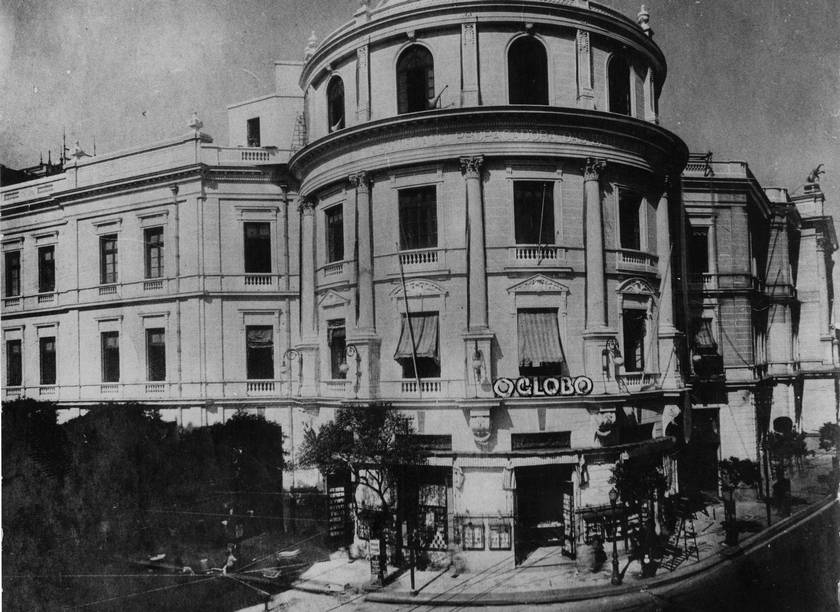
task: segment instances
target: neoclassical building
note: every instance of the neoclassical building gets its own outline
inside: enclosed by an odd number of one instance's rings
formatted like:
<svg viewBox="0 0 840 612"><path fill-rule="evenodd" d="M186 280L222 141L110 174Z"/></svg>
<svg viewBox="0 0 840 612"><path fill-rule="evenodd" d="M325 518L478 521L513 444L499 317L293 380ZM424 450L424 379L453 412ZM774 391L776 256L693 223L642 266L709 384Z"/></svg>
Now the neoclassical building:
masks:
<svg viewBox="0 0 840 612"><path fill-rule="evenodd" d="M374 8L363 2L351 21L319 42L312 36L302 62L276 62L276 92L229 107L230 147L215 146L195 116L186 137L126 152L87 158L80 150L62 167L2 188L5 395L49 398L75 410L105 400L150 402L181 423L211 423L238 409L256 410L283 424L291 453L304 427L317 427L342 406L387 401L410 417L429 458L404 489L400 520L417 511L434 551L458 538L472 566L521 561L536 546L552 542L572 554L593 528L592 518L607 501L611 468L618 459L664 464L673 490L680 486L666 456L676 439L665 430L693 401L688 391L700 322L723 320L704 299L698 320L695 297L708 288L689 281L687 248L710 213L686 214L679 180L689 156L685 143L658 123L659 96L666 74L665 58L655 42L644 9L633 19L588 0L503 2L499 1L385 0ZM285 482L290 489L313 483L314 474L291 468ZM755 405L737 406L753 416L742 421L758 433Z"/></svg>

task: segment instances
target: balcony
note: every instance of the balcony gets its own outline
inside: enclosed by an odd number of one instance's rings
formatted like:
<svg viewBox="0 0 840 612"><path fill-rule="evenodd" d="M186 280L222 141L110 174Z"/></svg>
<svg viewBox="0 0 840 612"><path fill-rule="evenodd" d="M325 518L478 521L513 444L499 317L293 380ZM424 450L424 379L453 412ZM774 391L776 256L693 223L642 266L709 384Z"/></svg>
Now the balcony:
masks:
<svg viewBox="0 0 840 612"><path fill-rule="evenodd" d="M348 386L348 381L345 379L332 379L323 381L322 388L323 395L326 397L346 397Z"/></svg>
<svg viewBox="0 0 840 612"><path fill-rule="evenodd" d="M250 380L246 382L246 393L250 396L258 396L275 395L275 381L271 380Z"/></svg>
<svg viewBox="0 0 840 612"><path fill-rule="evenodd" d="M98 289L100 296L109 295L117 295L117 284L108 284L106 285L100 285Z"/></svg>
<svg viewBox="0 0 840 612"><path fill-rule="evenodd" d="M165 393L166 389L166 382L147 382L144 386L145 393L150 394L160 394Z"/></svg>
<svg viewBox="0 0 840 612"><path fill-rule="evenodd" d="M12 297L7 297L3 299L3 303L4 309L17 309L21 307L21 296L14 296Z"/></svg>
<svg viewBox="0 0 840 612"><path fill-rule="evenodd" d="M441 396L444 386L444 381L437 379L420 379L419 384L417 380L405 380L400 382L400 393L403 395L417 395L419 393L423 395Z"/></svg>
<svg viewBox="0 0 840 612"><path fill-rule="evenodd" d="M56 397L58 389L56 385L42 385L38 387L38 393L39 397Z"/></svg>
<svg viewBox="0 0 840 612"><path fill-rule="evenodd" d="M114 395L119 394L120 390L120 383L104 383L99 386L100 393L104 395Z"/></svg>
<svg viewBox="0 0 840 612"><path fill-rule="evenodd" d="M159 278L161 279L152 279L144 280L143 285L143 292L158 291L162 291L165 287L165 279Z"/></svg>
<svg viewBox="0 0 840 612"><path fill-rule="evenodd" d="M657 271L658 257L655 255L641 251L623 249L616 251L616 270L641 271L654 273Z"/></svg>
<svg viewBox="0 0 840 612"><path fill-rule="evenodd" d="M565 248L552 245L518 245L509 249L509 259L514 265L523 266L535 266L543 264L549 265L565 261L566 257Z"/></svg>
<svg viewBox="0 0 840 612"><path fill-rule="evenodd" d="M433 267L437 267L439 260L440 250L436 248L431 249L402 250L399 254L399 262L407 270Z"/></svg>
<svg viewBox="0 0 840 612"><path fill-rule="evenodd" d="M9 399L15 399L20 398L23 394L23 390L21 386L6 386L5 389L4 396Z"/></svg>
<svg viewBox="0 0 840 612"><path fill-rule="evenodd" d="M38 293L36 301L39 306L44 305L55 304L57 294L54 292L47 292L43 293Z"/></svg>
<svg viewBox="0 0 840 612"><path fill-rule="evenodd" d="M246 273L244 277L244 283L246 287L260 286L261 287L269 287L273 285L273 274L269 273Z"/></svg>
<svg viewBox="0 0 840 612"><path fill-rule="evenodd" d="M651 390L655 389L659 381L660 377L659 373L632 372L620 374L616 376L620 388L625 391L631 393Z"/></svg>
<svg viewBox="0 0 840 612"><path fill-rule="evenodd" d="M346 280L348 275L352 269L351 262L343 260L328 263L319 268L317 272L317 277L319 284L329 284L339 282Z"/></svg>

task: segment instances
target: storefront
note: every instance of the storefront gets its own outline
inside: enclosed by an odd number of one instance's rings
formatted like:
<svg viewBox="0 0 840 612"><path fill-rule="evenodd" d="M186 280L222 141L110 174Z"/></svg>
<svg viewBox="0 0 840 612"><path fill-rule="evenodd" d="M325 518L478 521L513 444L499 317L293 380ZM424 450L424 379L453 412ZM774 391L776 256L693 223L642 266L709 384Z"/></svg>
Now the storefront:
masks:
<svg viewBox="0 0 840 612"><path fill-rule="evenodd" d="M515 467L514 513L515 533L514 551L516 564L524 562L531 553L542 546L560 547L565 555L572 557L576 555L574 509L574 486L572 480L575 466L566 464L550 464Z"/></svg>

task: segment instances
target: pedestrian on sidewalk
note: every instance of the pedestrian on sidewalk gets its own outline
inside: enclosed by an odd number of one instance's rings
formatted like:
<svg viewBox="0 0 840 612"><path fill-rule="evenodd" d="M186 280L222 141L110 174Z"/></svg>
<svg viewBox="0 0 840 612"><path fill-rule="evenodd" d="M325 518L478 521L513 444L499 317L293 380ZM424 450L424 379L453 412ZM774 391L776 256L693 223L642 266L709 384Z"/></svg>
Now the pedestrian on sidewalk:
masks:
<svg viewBox="0 0 840 612"><path fill-rule="evenodd" d="M450 559L450 566L452 569L451 577L455 578L465 571L466 567L466 561L461 549L460 543L460 539L458 535L454 535L453 540L449 547Z"/></svg>

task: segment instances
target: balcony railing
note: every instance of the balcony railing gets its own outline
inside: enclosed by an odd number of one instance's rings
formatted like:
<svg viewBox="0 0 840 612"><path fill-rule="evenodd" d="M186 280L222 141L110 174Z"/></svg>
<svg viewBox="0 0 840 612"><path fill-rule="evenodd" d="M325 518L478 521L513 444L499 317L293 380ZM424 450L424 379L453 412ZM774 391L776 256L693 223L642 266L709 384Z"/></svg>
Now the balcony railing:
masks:
<svg viewBox="0 0 840 612"><path fill-rule="evenodd" d="M424 394L437 394L441 392L443 387L441 380L420 379L418 387L418 382L415 380L407 380L401 382L401 392L404 394L417 394L418 391Z"/></svg>
<svg viewBox="0 0 840 612"><path fill-rule="evenodd" d="M330 277L340 275L344 272L344 264L343 260L338 262L330 263L326 265L322 268L322 273L324 277Z"/></svg>
<svg viewBox="0 0 840 612"><path fill-rule="evenodd" d="M47 293L42 293L37 295L37 304L41 305L42 304L50 304L55 303L56 299L56 292L49 292Z"/></svg>
<svg viewBox="0 0 840 612"><path fill-rule="evenodd" d="M660 377L660 373L631 372L617 375L617 379L621 388L629 392L635 392L652 389L656 386Z"/></svg>
<svg viewBox="0 0 840 612"><path fill-rule="evenodd" d="M105 383L100 385L100 393L105 394L115 394L119 393L120 389L120 383Z"/></svg>
<svg viewBox="0 0 840 612"><path fill-rule="evenodd" d="M343 397L347 390L348 381L345 379L332 379L323 381L323 387L325 395L332 397Z"/></svg>
<svg viewBox="0 0 840 612"><path fill-rule="evenodd" d="M417 249L419 250L402 251L399 253L400 263L407 268L437 264L439 260L439 253L438 249Z"/></svg>
<svg viewBox="0 0 840 612"><path fill-rule="evenodd" d="M21 299L18 295L14 297L8 297L3 299L3 304L4 308L15 308L20 307L21 303Z"/></svg>
<svg viewBox="0 0 840 612"><path fill-rule="evenodd" d="M8 398L12 398L12 399L21 397L23 391L21 386L12 386L10 387L6 387L4 395Z"/></svg>
<svg viewBox="0 0 840 612"><path fill-rule="evenodd" d="M117 294L117 284L109 284L105 285L99 285L99 295L113 295Z"/></svg>
<svg viewBox="0 0 840 612"><path fill-rule="evenodd" d="M245 286L268 286L272 285L272 274L268 273L245 273Z"/></svg>
<svg viewBox="0 0 840 612"><path fill-rule="evenodd" d="M246 382L246 392L250 395L258 395L273 394L275 391L275 381L269 380L252 380Z"/></svg>
<svg viewBox="0 0 840 612"><path fill-rule="evenodd" d="M166 389L166 383L160 382L156 382L152 383L145 383L145 393L156 394L164 393Z"/></svg>
<svg viewBox="0 0 840 612"><path fill-rule="evenodd" d="M616 264L618 268L634 268L632 269L645 268L649 269L656 267L658 260L657 256L642 251L628 250L619 250L617 253L617 259Z"/></svg>
<svg viewBox="0 0 840 612"><path fill-rule="evenodd" d="M38 387L38 395L42 397L51 397L57 394L57 385L43 385Z"/></svg>
<svg viewBox="0 0 840 612"><path fill-rule="evenodd" d="M155 291L164 289L164 279L152 279L143 281L143 291Z"/></svg>
<svg viewBox="0 0 840 612"><path fill-rule="evenodd" d="M561 247L546 245L518 245L510 249L510 255L514 262L527 265L538 264L544 262L556 262L565 258L565 250Z"/></svg>

